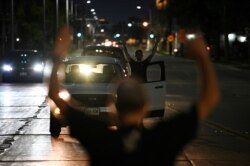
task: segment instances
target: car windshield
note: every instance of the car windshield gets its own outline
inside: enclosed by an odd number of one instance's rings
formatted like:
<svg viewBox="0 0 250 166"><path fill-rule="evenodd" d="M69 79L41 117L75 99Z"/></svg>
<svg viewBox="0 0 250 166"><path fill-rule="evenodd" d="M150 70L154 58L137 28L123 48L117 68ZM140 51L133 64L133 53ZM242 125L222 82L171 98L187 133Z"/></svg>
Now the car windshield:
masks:
<svg viewBox="0 0 250 166"><path fill-rule="evenodd" d="M42 60L42 55L40 53L31 51L16 51L14 52L9 52L9 53L5 55L5 59L8 60L15 61L19 61L26 60L28 62L38 61Z"/></svg>
<svg viewBox="0 0 250 166"><path fill-rule="evenodd" d="M102 63L98 64L68 64L66 65L65 76L65 82L68 83L107 83L114 82L118 80L122 77L121 71L117 65L113 64L105 64Z"/></svg>
<svg viewBox="0 0 250 166"><path fill-rule="evenodd" d="M123 53L122 51L118 49L104 48L87 48L83 51L83 55L98 56L103 56L112 57L120 59L124 59Z"/></svg>

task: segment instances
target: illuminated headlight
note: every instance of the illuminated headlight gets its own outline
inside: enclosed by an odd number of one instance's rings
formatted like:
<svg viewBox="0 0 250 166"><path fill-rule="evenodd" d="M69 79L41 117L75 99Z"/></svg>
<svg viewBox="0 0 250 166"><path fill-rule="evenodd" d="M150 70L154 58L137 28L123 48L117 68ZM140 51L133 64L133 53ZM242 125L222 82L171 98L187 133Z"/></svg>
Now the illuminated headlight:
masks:
<svg viewBox="0 0 250 166"><path fill-rule="evenodd" d="M92 66L81 64L80 67L80 73L84 74L84 75L88 76L92 74L92 70L94 70L90 67Z"/></svg>
<svg viewBox="0 0 250 166"><path fill-rule="evenodd" d="M42 72L43 70L43 65L41 64L35 64L33 68L34 71L38 72Z"/></svg>
<svg viewBox="0 0 250 166"><path fill-rule="evenodd" d="M2 71L12 71L13 69L11 65L3 65L2 69L4 70Z"/></svg>

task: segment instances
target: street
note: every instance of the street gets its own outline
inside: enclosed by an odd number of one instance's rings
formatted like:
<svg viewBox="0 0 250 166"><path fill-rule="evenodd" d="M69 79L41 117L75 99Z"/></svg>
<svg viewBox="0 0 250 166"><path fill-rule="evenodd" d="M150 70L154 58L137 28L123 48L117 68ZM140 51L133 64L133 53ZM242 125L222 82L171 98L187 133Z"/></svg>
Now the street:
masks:
<svg viewBox="0 0 250 166"><path fill-rule="evenodd" d="M64 128L59 138L55 139L51 138L49 131L49 108L45 100L47 93L47 88L46 84L18 83L6 84L0 83L0 166L5 165L19 166L20 165L30 166L51 165L69 166L80 165L87 166L89 159L87 153L82 149L77 141L69 137L67 128ZM198 137L186 147L176 160L176 166L189 166L193 165L200 166L220 165L231 166L237 165L250 166L250 107L249 103L250 95L250 71L220 64L216 64L216 71L218 75L222 96L221 102L214 112L202 126L198 133ZM185 58L165 56L166 78L166 85L167 89L166 96L166 110L165 115L166 117L184 109L190 105L196 99L198 92L196 77L197 73L194 62ZM155 119L149 119L151 122Z"/></svg>

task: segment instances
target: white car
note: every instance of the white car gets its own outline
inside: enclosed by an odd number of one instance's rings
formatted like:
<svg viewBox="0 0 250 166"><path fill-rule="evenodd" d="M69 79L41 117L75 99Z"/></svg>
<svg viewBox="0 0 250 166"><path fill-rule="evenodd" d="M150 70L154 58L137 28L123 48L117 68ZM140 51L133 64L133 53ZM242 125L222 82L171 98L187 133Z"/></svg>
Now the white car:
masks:
<svg viewBox="0 0 250 166"><path fill-rule="evenodd" d="M65 61L65 69L64 67L65 80L63 84L64 88L68 91L71 96L82 104L78 106L82 108L84 112L91 115L94 117L100 118L103 120L108 120L110 113L111 108L107 106L107 102L112 98L117 81L126 78L126 74L122 68L120 60L115 58L99 56L82 56L80 57L76 57ZM156 116L163 116L165 108L165 77L164 62L153 62L148 65L147 72L147 81L143 83L148 93L150 100L151 109L150 110L151 115ZM51 114L50 127L51 136L58 137L63 126L68 125L63 123L63 117L56 113L55 109L52 108Z"/></svg>

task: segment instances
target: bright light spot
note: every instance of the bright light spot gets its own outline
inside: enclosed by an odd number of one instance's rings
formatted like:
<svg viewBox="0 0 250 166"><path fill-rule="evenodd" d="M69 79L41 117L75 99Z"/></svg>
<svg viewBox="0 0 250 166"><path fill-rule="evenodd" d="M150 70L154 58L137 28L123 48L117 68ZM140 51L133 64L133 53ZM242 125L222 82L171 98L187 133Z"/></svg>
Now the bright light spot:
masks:
<svg viewBox="0 0 250 166"><path fill-rule="evenodd" d="M118 32L116 35L115 33L115 36L113 37L118 38L121 36Z"/></svg>
<svg viewBox="0 0 250 166"><path fill-rule="evenodd" d="M58 95L59 95L60 98L66 101L69 100L70 96L69 92L67 90L64 90L60 91Z"/></svg>
<svg viewBox="0 0 250 166"><path fill-rule="evenodd" d="M208 46L205 48L209 51L210 51L210 47Z"/></svg>
<svg viewBox="0 0 250 166"><path fill-rule="evenodd" d="M91 75L92 71L92 67L89 65L81 64L79 65L80 69L80 73L81 73L88 76Z"/></svg>
<svg viewBox="0 0 250 166"><path fill-rule="evenodd" d="M43 65L41 64L35 64L33 68L34 71L38 72L42 72L43 70Z"/></svg>
<svg viewBox="0 0 250 166"><path fill-rule="evenodd" d="M92 2L90 0L86 0L88 1L85 3L89 4Z"/></svg>
<svg viewBox="0 0 250 166"><path fill-rule="evenodd" d="M238 36L237 38L239 42L246 42L247 41L247 37L243 36Z"/></svg>
<svg viewBox="0 0 250 166"><path fill-rule="evenodd" d="M79 32L76 34L78 35L76 36L80 38L82 34Z"/></svg>
<svg viewBox="0 0 250 166"><path fill-rule="evenodd" d="M128 27L132 27L132 23L128 23Z"/></svg>
<svg viewBox="0 0 250 166"><path fill-rule="evenodd" d="M16 41L19 42L20 40L20 38L16 38Z"/></svg>
<svg viewBox="0 0 250 166"><path fill-rule="evenodd" d="M195 39L196 35L194 34L187 34L186 37L189 41L190 40Z"/></svg>
<svg viewBox="0 0 250 166"><path fill-rule="evenodd" d="M154 38L154 34L150 34L149 36L152 40Z"/></svg>
<svg viewBox="0 0 250 166"><path fill-rule="evenodd" d="M96 12L91 13L94 15L96 15Z"/></svg>
<svg viewBox="0 0 250 166"><path fill-rule="evenodd" d="M104 29L101 29L100 32L104 32Z"/></svg>
<svg viewBox="0 0 250 166"><path fill-rule="evenodd" d="M87 27L91 27L91 25L89 24L87 24Z"/></svg>
<svg viewBox="0 0 250 166"><path fill-rule="evenodd" d="M177 50L175 47L174 52L178 52L178 48Z"/></svg>
<svg viewBox="0 0 250 166"><path fill-rule="evenodd" d="M60 110L57 106L54 111L54 114L59 115L60 114Z"/></svg>
<svg viewBox="0 0 250 166"><path fill-rule="evenodd" d="M63 38L59 38L60 42L62 39Z"/></svg>
<svg viewBox="0 0 250 166"><path fill-rule="evenodd" d="M231 41L235 41L236 37L236 34L232 33L230 34L228 34L228 40Z"/></svg>
<svg viewBox="0 0 250 166"><path fill-rule="evenodd" d="M114 41L112 43L113 48L114 47L118 47L117 43Z"/></svg>
<svg viewBox="0 0 250 166"><path fill-rule="evenodd" d="M145 27L146 27L150 24L149 23L145 21L141 24Z"/></svg>
<svg viewBox="0 0 250 166"><path fill-rule="evenodd" d="M2 67L4 71L12 71L13 70L12 66L8 65L3 65L3 67Z"/></svg>
<svg viewBox="0 0 250 166"><path fill-rule="evenodd" d="M39 52L36 50L34 50L34 52Z"/></svg>
<svg viewBox="0 0 250 166"><path fill-rule="evenodd" d="M139 6L135 7L139 10L141 9L141 6L137 5Z"/></svg>
<svg viewBox="0 0 250 166"><path fill-rule="evenodd" d="M94 9L89 10L92 12L93 12L96 10Z"/></svg>
<svg viewBox="0 0 250 166"><path fill-rule="evenodd" d="M107 39L106 39L104 43L104 46L108 46L106 47L112 46L112 42Z"/></svg>

